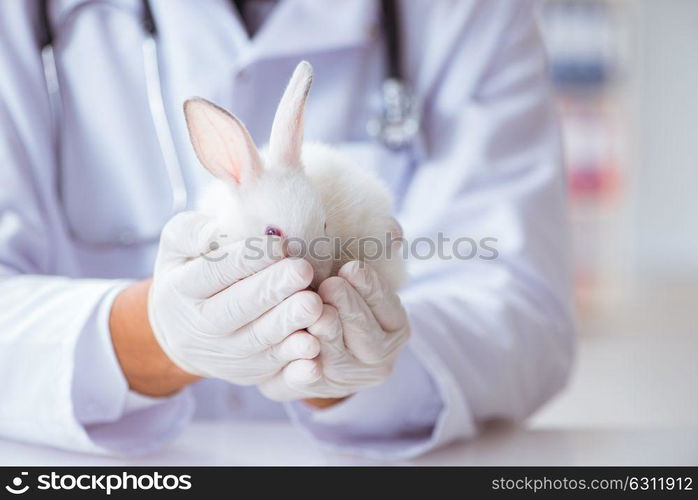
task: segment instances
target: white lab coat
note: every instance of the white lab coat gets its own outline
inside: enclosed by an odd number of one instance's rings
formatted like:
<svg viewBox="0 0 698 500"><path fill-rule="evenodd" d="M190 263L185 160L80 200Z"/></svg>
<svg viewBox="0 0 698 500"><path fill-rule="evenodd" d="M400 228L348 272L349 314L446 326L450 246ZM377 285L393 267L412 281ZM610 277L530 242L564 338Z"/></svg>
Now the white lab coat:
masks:
<svg viewBox="0 0 698 500"><path fill-rule="evenodd" d="M37 1L3 0L0 11L0 436L90 452L133 453L149 451L175 437L191 418L246 418L289 417L325 446L378 457L413 455L450 441L474 435L479 424L490 419L523 419L547 400L567 381L575 338L570 313L564 178L561 166L558 133L547 84L544 53L535 26L532 2L517 0L413 0L402 2L406 68L423 110L422 133L410 152L391 153L369 139L364 129L384 71L376 4L370 0L282 0L251 43L228 0L151 0L160 31L158 47L166 108L192 202L208 175L196 161L188 140L180 105L187 96L201 95L231 110L246 123L258 144L266 140L275 106L293 67L303 58L314 64L315 78L306 118L306 138L341 144L365 168L378 172L395 194L397 215L409 240L442 232L448 237L496 237L497 260L409 259L410 281L400 293L411 322L414 337L389 380L325 411L312 411L299 404L280 405L266 400L255 390L207 379L171 398L155 400L129 392L109 340L108 317L112 299L129 281L150 276L157 242L101 247L100 242L155 237L171 214L171 192L146 99L139 0L97 0L70 12L80 0L50 1L64 112L61 128L62 171L58 172L47 96L37 44Z"/></svg>

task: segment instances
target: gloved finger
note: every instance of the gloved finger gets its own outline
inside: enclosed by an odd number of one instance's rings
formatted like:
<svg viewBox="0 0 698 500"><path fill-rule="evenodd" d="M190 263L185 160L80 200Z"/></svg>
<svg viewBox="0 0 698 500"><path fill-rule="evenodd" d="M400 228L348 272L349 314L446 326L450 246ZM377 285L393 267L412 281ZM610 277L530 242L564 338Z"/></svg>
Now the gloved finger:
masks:
<svg viewBox="0 0 698 500"><path fill-rule="evenodd" d="M287 258L275 263L260 271L238 282L217 294L203 301L200 305L200 312L214 327L221 334L231 333L257 318L296 292L307 288L312 279L313 271L311 265L303 259Z"/></svg>
<svg viewBox="0 0 698 500"><path fill-rule="evenodd" d="M319 360L323 371L323 387L319 387L316 383L311 389L315 392L322 392L324 397L342 397L353 393L359 388L375 385L383 381L391 374L394 365L390 351L386 352L381 362L369 365L357 362L356 357L352 355L344 344L341 321L337 309L330 305L325 304L322 316L307 330L319 340L320 346Z"/></svg>
<svg viewBox="0 0 698 500"><path fill-rule="evenodd" d="M247 351L251 353L258 352L274 346L282 341L289 335L295 331L305 329L319 318L323 309L322 299L315 293L306 289L295 293L251 322L234 332L230 338L230 342L235 344L236 352Z"/></svg>
<svg viewBox="0 0 698 500"><path fill-rule="evenodd" d="M338 313L342 326L344 343L348 349L356 358L365 363L372 364L381 362L383 358L383 343L385 335L370 309L364 300L359 294L347 281L340 277L331 277L322 282L317 292L325 302L335 307Z"/></svg>
<svg viewBox="0 0 698 500"><path fill-rule="evenodd" d="M384 331L390 332L402 331L407 323L407 317L398 295L389 289L387 285L373 268L367 263L359 261L351 261L342 266L337 275L348 281L361 296L369 307Z"/></svg>
<svg viewBox="0 0 698 500"><path fill-rule="evenodd" d="M305 398L313 397L317 394L307 389L311 386L321 381L322 377L322 372L320 364L317 360L309 360L301 359L289 363L280 371L272 377L259 385L260 392L268 398L275 401L288 401Z"/></svg>
<svg viewBox="0 0 698 500"><path fill-rule="evenodd" d="M334 306L327 304L323 304L322 309L322 313L318 319L311 325L306 330L317 338L320 344L321 355L324 362L331 363L347 355L346 348L344 341L341 321L337 310Z"/></svg>
<svg viewBox="0 0 698 500"><path fill-rule="evenodd" d="M320 344L317 338L307 332L299 331L288 336L279 343L270 348L270 357L281 364L282 366L293 361L303 359L309 360L315 358L320 352Z"/></svg>
<svg viewBox="0 0 698 500"><path fill-rule="evenodd" d="M167 222L161 232L159 250L158 262L167 267L184 262L208 250L217 233L219 232L214 220L202 213L193 211L177 213Z"/></svg>
<svg viewBox="0 0 698 500"><path fill-rule="evenodd" d="M172 281L180 293L193 298L206 299L223 290L240 280L258 272L284 257L283 243L280 238L272 237L259 237L234 242L220 247L216 241L210 241L208 251L199 253L196 257L173 269Z"/></svg>

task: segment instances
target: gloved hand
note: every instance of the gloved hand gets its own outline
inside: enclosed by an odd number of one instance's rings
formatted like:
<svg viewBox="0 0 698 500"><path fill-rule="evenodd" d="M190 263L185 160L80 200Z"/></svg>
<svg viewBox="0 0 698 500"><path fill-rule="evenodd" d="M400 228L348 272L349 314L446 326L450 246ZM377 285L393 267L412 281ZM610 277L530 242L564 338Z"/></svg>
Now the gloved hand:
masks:
<svg viewBox="0 0 698 500"><path fill-rule="evenodd" d="M353 261L342 266L337 277L328 278L320 285L318 293L325 303L321 317L307 329L320 341L320 354L318 358L292 361L278 374L260 385L260 391L269 398L278 401L314 398L341 398L356 392L363 388L381 383L390 375L399 353L409 338L410 332L406 314L398 296L388 288L369 264Z"/></svg>
<svg viewBox="0 0 698 500"><path fill-rule="evenodd" d="M240 385L259 383L280 371L290 361L314 358L319 352L319 340L303 330L317 320L322 312L322 301L315 292L305 291L313 276L312 267L305 260L284 258L281 242L277 237L269 244L270 251L260 258L257 245L253 250L240 241L218 248L216 244L219 234L211 219L199 213L189 212L176 215L163 230L149 299L148 312L151 325L159 344L171 360L185 371L198 376L219 378Z"/></svg>

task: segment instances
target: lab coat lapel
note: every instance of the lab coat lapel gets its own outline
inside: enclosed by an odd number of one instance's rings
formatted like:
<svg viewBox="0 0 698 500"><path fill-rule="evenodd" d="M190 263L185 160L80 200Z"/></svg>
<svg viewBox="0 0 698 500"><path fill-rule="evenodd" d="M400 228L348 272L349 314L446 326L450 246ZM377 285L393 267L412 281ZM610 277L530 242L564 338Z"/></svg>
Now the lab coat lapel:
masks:
<svg viewBox="0 0 698 500"><path fill-rule="evenodd" d="M142 16L142 0L93 0L89 1L81 0L54 0L46 3L49 10L49 14L54 31L59 32L64 28L66 22L73 16L77 16L83 8L105 7L123 9L131 12L136 15Z"/></svg>
<svg viewBox="0 0 698 500"><path fill-rule="evenodd" d="M330 1L306 0L283 0L275 8L252 40L250 47L252 59L265 59L333 50L362 44L375 35L378 18L377 2L370 0L334 0Z"/></svg>

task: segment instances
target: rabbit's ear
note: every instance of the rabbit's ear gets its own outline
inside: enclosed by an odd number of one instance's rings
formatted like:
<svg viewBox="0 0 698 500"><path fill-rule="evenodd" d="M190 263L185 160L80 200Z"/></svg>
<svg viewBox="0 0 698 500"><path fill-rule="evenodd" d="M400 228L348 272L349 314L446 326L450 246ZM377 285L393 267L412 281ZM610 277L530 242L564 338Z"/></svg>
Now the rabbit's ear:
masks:
<svg viewBox="0 0 698 500"><path fill-rule="evenodd" d="M313 77L312 66L306 61L302 61L296 68L278 106L274 119L270 136L269 151L270 166L301 167L301 156L303 137L304 110Z"/></svg>
<svg viewBox="0 0 698 500"><path fill-rule="evenodd" d="M255 177L261 172L262 164L256 147L246 128L236 117L212 103L201 98L191 98L184 103L184 112L191 141L199 161L215 176L224 181L240 183L245 182Z"/></svg>

